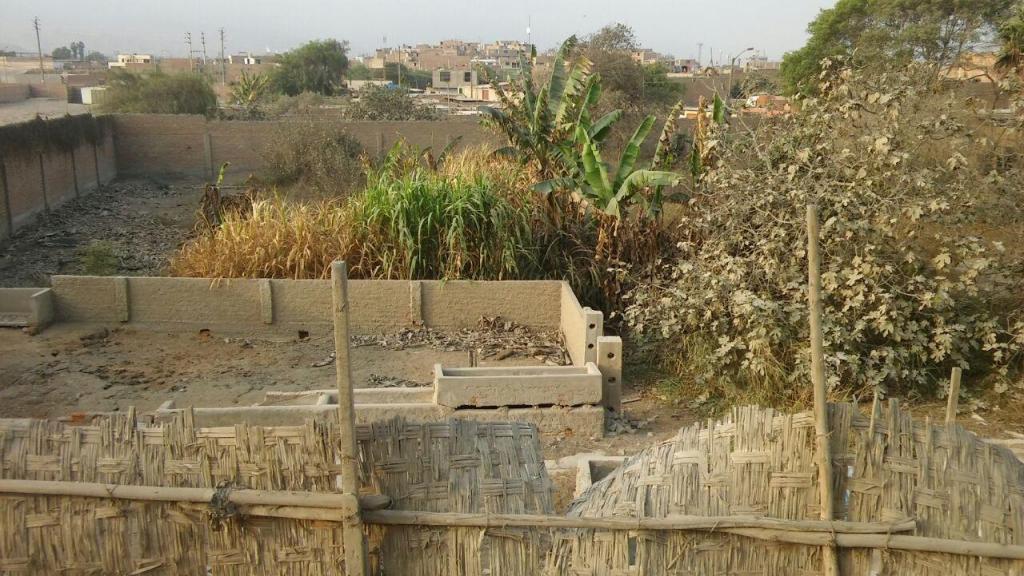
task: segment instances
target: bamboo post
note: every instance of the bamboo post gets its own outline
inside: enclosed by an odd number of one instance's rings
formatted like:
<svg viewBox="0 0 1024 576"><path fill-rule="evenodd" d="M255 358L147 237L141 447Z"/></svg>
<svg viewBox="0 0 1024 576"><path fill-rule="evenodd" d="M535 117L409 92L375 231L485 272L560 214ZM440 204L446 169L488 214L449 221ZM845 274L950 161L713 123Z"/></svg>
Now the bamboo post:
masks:
<svg viewBox="0 0 1024 576"><path fill-rule="evenodd" d="M808 253L808 288L811 355L811 372L814 394L814 415L816 435L816 453L819 471L820 518L828 522L833 519L834 509L833 487L832 482L833 477L829 435L828 415L824 368L819 241L820 231L817 206L810 203L807 207ZM835 543L823 546L823 573L827 576L836 576L840 575Z"/></svg>
<svg viewBox="0 0 1024 576"><path fill-rule="evenodd" d="M338 404L340 439L341 475L342 492L349 494L359 495L359 475L355 429L354 397L350 358L349 313L347 266L344 261L334 261L331 266L332 284L332 307L335 343L335 361L338 390ZM343 534L347 576L365 576L367 572L366 551L361 519L358 512L344 525Z"/></svg>
<svg viewBox="0 0 1024 576"><path fill-rule="evenodd" d="M945 421L947 425L955 423L958 401L959 391L961 382L962 370L960 367L954 367L951 374L949 391L948 392L947 405Z"/></svg>

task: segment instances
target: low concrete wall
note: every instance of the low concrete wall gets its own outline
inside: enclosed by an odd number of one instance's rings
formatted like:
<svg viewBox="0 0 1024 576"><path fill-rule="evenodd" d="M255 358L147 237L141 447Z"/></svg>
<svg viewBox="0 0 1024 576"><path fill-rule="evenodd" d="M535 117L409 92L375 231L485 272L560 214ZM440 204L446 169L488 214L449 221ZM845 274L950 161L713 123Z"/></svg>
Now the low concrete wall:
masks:
<svg viewBox="0 0 1024 576"><path fill-rule="evenodd" d="M30 87L26 84L0 84L0 103L12 103L27 100L30 96Z"/></svg>
<svg viewBox="0 0 1024 576"><path fill-rule="evenodd" d="M224 162L232 163L225 177L231 182L239 182L260 169L267 142L277 133L304 122L316 122L331 125L355 138L371 154L381 154L401 138L416 146L440 148L455 138L461 138L460 146L495 145L498 141L475 120L423 121L379 121L290 120L284 121L212 121L200 116L139 114L114 115L114 122L118 145L117 161L123 175L142 177L146 176L211 178Z"/></svg>
<svg viewBox="0 0 1024 576"><path fill-rule="evenodd" d="M331 289L329 280L207 279L185 278L54 276L52 280L58 321L92 323L126 322L191 330L207 329L229 333L252 333L306 330L312 333L328 333L331 329ZM534 329L552 330L559 328L561 282L555 281L455 281L353 280L349 282L352 307L351 325L354 331L368 333L396 331L420 323L439 329L457 329L477 326L480 316L498 316ZM412 296L420 290L421 298Z"/></svg>
<svg viewBox="0 0 1024 576"><path fill-rule="evenodd" d="M63 100L67 100L67 88L62 82L48 82L46 83L32 83L28 85L30 90L30 97L35 98L54 98Z"/></svg>
<svg viewBox="0 0 1024 576"><path fill-rule="evenodd" d="M582 366L589 362L596 362L596 352L597 338L603 335L603 313L587 308L582 307L571 288L568 284L562 284L561 295L560 328L565 338L565 346L575 366Z"/></svg>
<svg viewBox="0 0 1024 576"><path fill-rule="evenodd" d="M84 142L71 150L48 149L41 152L28 151L0 156L0 241L32 222L38 215L59 206L68 200L96 189L98 184L105 184L116 178L117 170L114 149L114 134L108 129L103 139L95 143Z"/></svg>

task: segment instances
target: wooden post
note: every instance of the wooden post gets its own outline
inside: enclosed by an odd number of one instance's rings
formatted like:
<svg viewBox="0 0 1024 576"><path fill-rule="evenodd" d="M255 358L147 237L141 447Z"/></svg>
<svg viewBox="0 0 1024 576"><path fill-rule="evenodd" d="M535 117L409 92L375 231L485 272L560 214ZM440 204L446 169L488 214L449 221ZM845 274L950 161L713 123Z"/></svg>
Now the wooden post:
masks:
<svg viewBox="0 0 1024 576"><path fill-rule="evenodd" d="M350 358L350 352L347 265L342 261L334 261L331 268L332 274L333 319L335 342L335 360L338 395L341 462L341 480L343 493L359 496L359 471L355 430L354 398ZM350 576L365 576L367 572L366 551L361 519L358 513L343 528L343 538L346 560L345 575Z"/></svg>
<svg viewBox="0 0 1024 576"><path fill-rule="evenodd" d="M948 392L946 415L945 422L947 425L955 423L960 385L961 384L962 370L960 367L954 367L951 374L950 385Z"/></svg>
<svg viewBox="0 0 1024 576"><path fill-rule="evenodd" d="M814 394L814 413L816 436L816 452L819 475L820 516L822 520L831 521L834 515L833 478L829 433L827 400L825 381L823 345L819 239L820 231L817 206L812 204L807 206L808 254L808 287L811 352L811 372ZM834 545L823 546L823 573L827 576L839 576L838 559Z"/></svg>

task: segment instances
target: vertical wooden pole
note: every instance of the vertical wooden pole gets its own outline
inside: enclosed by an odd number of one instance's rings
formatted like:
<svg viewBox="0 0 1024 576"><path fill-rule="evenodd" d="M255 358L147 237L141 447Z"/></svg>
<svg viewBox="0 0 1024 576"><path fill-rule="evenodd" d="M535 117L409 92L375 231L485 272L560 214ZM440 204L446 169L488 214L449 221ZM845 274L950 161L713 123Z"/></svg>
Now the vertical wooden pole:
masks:
<svg viewBox="0 0 1024 576"><path fill-rule="evenodd" d="M946 414L945 421L947 425L955 423L960 385L961 384L962 370L960 367L954 367L951 374L950 385L948 393Z"/></svg>
<svg viewBox="0 0 1024 576"><path fill-rule="evenodd" d="M829 433L827 401L825 382L823 347L819 239L820 231L817 206L812 204L807 206L809 315L811 350L811 374L814 392L814 413L816 436L816 447L819 477L820 516L822 520L832 520L834 514L833 477ZM835 546L824 546L823 551L823 573L827 576L839 576L838 558Z"/></svg>
<svg viewBox="0 0 1024 576"><path fill-rule="evenodd" d="M343 492L355 496L359 495L359 475L355 429L354 399L350 357L349 318L347 272L346 262L336 261L332 263L332 289L336 376L338 387L338 402L341 460L341 480ZM360 515L356 514L352 520L345 523L343 531L343 542L345 550L347 576L365 576L367 572L366 551Z"/></svg>

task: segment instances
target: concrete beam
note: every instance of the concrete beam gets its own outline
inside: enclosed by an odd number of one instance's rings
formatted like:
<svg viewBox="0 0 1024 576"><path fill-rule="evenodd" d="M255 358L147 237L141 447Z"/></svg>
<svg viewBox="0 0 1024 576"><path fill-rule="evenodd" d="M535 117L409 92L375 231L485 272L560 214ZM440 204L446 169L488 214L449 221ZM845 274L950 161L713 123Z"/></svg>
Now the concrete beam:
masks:
<svg viewBox="0 0 1024 576"><path fill-rule="evenodd" d="M603 336L597 339L597 364L602 376L602 403L605 407L614 412L621 412L622 386L622 341L620 337L614 336Z"/></svg>
<svg viewBox="0 0 1024 576"><path fill-rule="evenodd" d="M453 408L468 407L539 406L576 406L601 403L601 374L595 364L590 363L583 367L569 366L491 367L483 368L447 368L435 364L434 403Z"/></svg>

